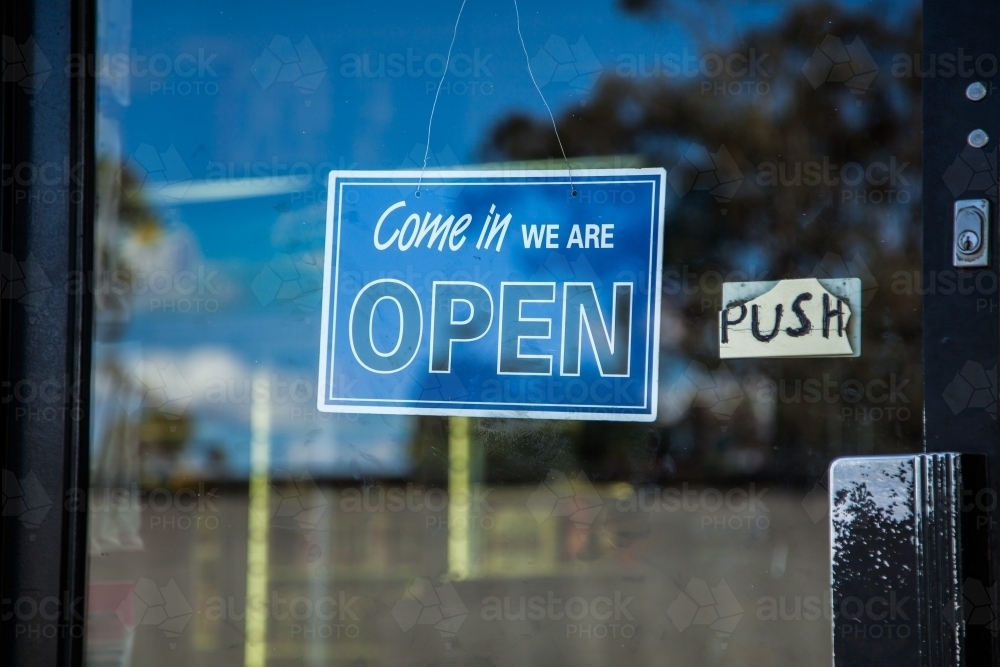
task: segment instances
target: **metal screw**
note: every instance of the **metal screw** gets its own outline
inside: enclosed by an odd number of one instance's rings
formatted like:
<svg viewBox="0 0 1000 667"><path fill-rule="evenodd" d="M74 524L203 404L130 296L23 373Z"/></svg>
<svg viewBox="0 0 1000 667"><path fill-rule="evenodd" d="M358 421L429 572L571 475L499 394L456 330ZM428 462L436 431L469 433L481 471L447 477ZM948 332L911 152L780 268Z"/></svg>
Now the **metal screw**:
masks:
<svg viewBox="0 0 1000 667"><path fill-rule="evenodd" d="M959 251L965 254L970 254L975 252L979 249L980 243L979 235L972 231L966 230L960 234L957 242Z"/></svg>
<svg viewBox="0 0 1000 667"><path fill-rule="evenodd" d="M967 140L969 145L975 148L981 148L989 142L989 136L983 129L976 129L969 133Z"/></svg>
<svg viewBox="0 0 1000 667"><path fill-rule="evenodd" d="M965 93L967 98L972 101L980 101L987 95L987 89L983 83L978 81L970 84L968 86Z"/></svg>

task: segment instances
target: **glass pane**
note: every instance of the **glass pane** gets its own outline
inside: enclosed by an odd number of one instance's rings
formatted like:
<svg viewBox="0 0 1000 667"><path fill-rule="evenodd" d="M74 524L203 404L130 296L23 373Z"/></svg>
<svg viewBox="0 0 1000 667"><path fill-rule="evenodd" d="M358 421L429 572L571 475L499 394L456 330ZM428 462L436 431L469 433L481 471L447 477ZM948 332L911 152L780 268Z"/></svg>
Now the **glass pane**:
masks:
<svg viewBox="0 0 1000 667"><path fill-rule="evenodd" d="M530 664L827 665L831 656L826 467L836 456L918 451L921 445L920 106L920 6L913 0L886 3L714 2L623 0L468 2L455 32L460 2L247 3L108 1L99 2L97 240L87 660L88 665L331 665ZM667 170L657 421L630 423L324 413L316 410L327 184L330 170L478 166L563 169L560 139L573 168L662 167ZM719 359L718 331L723 282L858 277L863 284L862 352L859 358ZM891 641L891 633L917 632L911 617L865 619L861 642ZM371 266L373 276L399 267Z"/></svg>

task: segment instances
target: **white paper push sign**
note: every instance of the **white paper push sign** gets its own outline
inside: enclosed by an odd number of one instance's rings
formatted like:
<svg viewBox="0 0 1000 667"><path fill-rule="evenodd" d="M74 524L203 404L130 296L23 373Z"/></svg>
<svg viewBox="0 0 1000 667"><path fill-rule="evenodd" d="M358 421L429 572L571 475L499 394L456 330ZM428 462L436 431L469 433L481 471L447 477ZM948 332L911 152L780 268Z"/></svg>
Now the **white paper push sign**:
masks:
<svg viewBox="0 0 1000 667"><path fill-rule="evenodd" d="M856 357L860 355L861 335L861 279L825 279L807 278L780 281L725 283L723 287L723 309L719 314L720 358L787 357Z"/></svg>
<svg viewBox="0 0 1000 667"><path fill-rule="evenodd" d="M665 170L659 169L573 170L571 182L566 171L434 171L332 172L329 185L318 406L322 411L436 415L504 416L541 418L650 421L656 417Z"/></svg>

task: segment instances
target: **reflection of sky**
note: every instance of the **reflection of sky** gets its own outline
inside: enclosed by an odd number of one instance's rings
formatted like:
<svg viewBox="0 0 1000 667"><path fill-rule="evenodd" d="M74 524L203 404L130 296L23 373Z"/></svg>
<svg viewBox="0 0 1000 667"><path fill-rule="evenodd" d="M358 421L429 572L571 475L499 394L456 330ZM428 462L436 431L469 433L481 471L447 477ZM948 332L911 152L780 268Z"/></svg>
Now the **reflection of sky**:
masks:
<svg viewBox="0 0 1000 667"><path fill-rule="evenodd" d="M459 3L274 3L249 0L236 11L220 11L213 3L135 3L131 44L139 55L197 53L202 49L214 74L135 78L132 83L132 104L126 115L125 151L133 150L139 142L176 145L197 179L210 161L241 163L264 159L345 162L363 168L395 168L416 144L423 144L437 77L377 75L379 55L446 53ZM703 55L697 40L708 37L716 44L740 44L742 34L780 18L786 5L777 2L743 3L726 12L704 8L704 21L692 32L676 20L644 20L621 14L611 0L589 2L585 8L573 0L521 1L521 22L528 54L534 57L552 35L564 38L572 45L582 36L607 73L623 54L652 58L669 53ZM448 144L461 162L472 160L487 128L515 109L541 115L544 109L529 79L516 29L512 2L491 3L472 1L466 4L453 55L480 53L481 72L447 77L450 83L490 83L493 94L458 94L445 88L437 108L432 146L436 151ZM290 83L275 82L265 90L251 74L251 67L275 35L283 35L296 44L308 36L328 71L313 94L302 94ZM563 83L539 81L550 104L556 112L586 101L586 91ZM218 94L174 95L158 84L200 80L218 83ZM375 76L341 74L353 56L367 57Z"/></svg>
<svg viewBox="0 0 1000 667"><path fill-rule="evenodd" d="M340 72L353 55L368 56L373 70L381 54L445 54L459 3L352 3L286 4L277 12L273 3L245 2L238 12L220 12L208 3L192 3L181 10L169 3L143 3L135 8L132 41L141 53L218 53L210 65L218 75L219 95L170 96L152 92L147 79L133 80L133 103L126 115L139 121L138 133L127 132L125 150L140 142L176 145L196 176L209 160L236 162L266 159L346 162L364 168L398 167L415 143L424 144L436 77L427 76L344 77ZM437 108L432 146L437 151L449 144L461 162L472 158L486 128L515 108L539 114L543 109L526 71L524 55L515 30L513 4L472 2L467 4L453 53L481 56L481 76L454 77L451 82L491 83L492 95L443 93ZM595 3L583 13L575 2L522 3L522 27L529 54L534 56L552 33L573 43L583 35L599 59L610 64L626 44L630 50L654 54L691 44L679 29L663 22L645 22L621 17L608 2ZM289 83L274 83L264 91L249 69L275 34L287 36L295 43L308 36L329 71L313 95L301 94ZM556 111L584 98L567 85L552 84L543 88Z"/></svg>
<svg viewBox="0 0 1000 667"><path fill-rule="evenodd" d="M133 73L127 95L109 85L101 88L101 114L118 122L120 138L102 137L102 146L119 146L123 161L145 143L162 152L174 146L194 180L258 176L283 177L293 164L316 177L292 193L161 207L160 213L173 230L191 234L204 264L219 269L235 289L228 291L217 313L196 315L142 311L135 316L125 337L153 349L186 352L211 344L230 349L246 370L265 363L313 379L318 355L318 313L253 291L251 284L277 252L295 255L323 249L323 187L329 167L368 169L411 167L422 153L437 77L377 75L379 56L414 54L422 68L426 55L446 52L459 2L277 3L252 0L230 8L207 2L134 2L130 32L102 26L103 49L111 51L129 49L139 57L192 55L182 69L165 76ZM526 71L525 58L515 27L513 2L490 3L472 0L466 5L453 53L480 59L479 73L450 77L437 105L430 164L475 163L492 126L517 111L541 117L545 110ZM681 2L679 15L706 17L693 26L671 19L647 20L621 14L613 1L590 2L521 0L522 33L532 58L555 35L574 47L582 36L606 74L624 53L653 59L658 54L699 54L700 41L740 45L742 34L778 20L788 6L780 2L742 3L727 11ZM308 38L327 72L310 93L301 91L292 80L259 81L252 70L276 35L286 36L294 46ZM591 79L545 82L541 88L556 115L587 102ZM226 440L233 460L244 460L248 435L209 420L198 427ZM366 56L376 75L345 76L344 66ZM401 440L409 427L400 422L372 428L390 440ZM288 440L308 428L285 425Z"/></svg>
<svg viewBox="0 0 1000 667"><path fill-rule="evenodd" d="M305 163L318 177L331 166L363 168L399 168L415 148L422 152L437 77L378 75L379 56L445 54L459 3L287 3L280 6L252 0L237 11L220 11L211 3L135 3L130 46L141 56L188 54L209 64L200 71L186 60L180 69L195 68L194 76L133 76L129 107L118 109L106 102L102 110L123 120L122 152L128 156L144 142L160 149L175 146L196 180L224 172L236 178L253 175L253 164L262 163L268 175L282 175L292 164ZM493 94L455 94L462 88L445 89L437 106L431 147L436 154L448 149L460 163L475 162L487 131L514 110L541 116L545 110L527 74L524 55L515 29L513 3L472 2L466 5L453 54L480 55L481 75L449 76L447 82L488 85ZM715 44L739 44L742 34L779 19L785 6L780 3L741 3L727 14L717 10L694 33L675 20L642 20L620 13L612 1L593 2L582 12L578 1L521 2L522 30L529 55L534 57L553 34L573 45L583 36L606 73L613 70L622 54L646 57L650 63L657 55L711 52L696 45L706 34ZM186 207L184 221L196 225L205 252L261 260L268 256L266 240L276 204L295 207L306 202L303 194L265 200ZM279 79L264 89L250 70L275 35L287 36L295 45L308 36L328 71L310 95ZM556 114L586 101L588 89L554 81L541 87ZM344 76L341 70L365 55L375 76ZM202 94L179 94L183 83L204 85Z"/></svg>

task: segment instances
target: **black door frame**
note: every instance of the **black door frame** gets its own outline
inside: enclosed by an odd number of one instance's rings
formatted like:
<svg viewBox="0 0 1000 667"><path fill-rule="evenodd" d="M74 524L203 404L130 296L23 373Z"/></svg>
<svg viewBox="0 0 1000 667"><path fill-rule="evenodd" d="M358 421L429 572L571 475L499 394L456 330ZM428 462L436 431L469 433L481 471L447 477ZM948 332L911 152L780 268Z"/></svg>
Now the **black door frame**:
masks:
<svg viewBox="0 0 1000 667"><path fill-rule="evenodd" d="M955 3L944 0L925 0L923 12L923 155L923 283L925 449L928 453L951 452L988 455L987 484L995 490L1000 479L1000 432L997 425L996 400L996 371L1000 346L1000 301L997 276L1000 265L1000 231L998 227L997 146L1000 141L1000 75L995 71L1000 44L1000 3L982 0ZM976 269L956 269L952 266L954 204L957 199L983 198L990 201L989 240L989 266ZM992 615L997 616L996 583L1000 574L1000 507L994 501L982 509L989 513L991 575L986 588L992 588ZM969 389L987 379L992 370L992 411L969 399ZM990 142L978 153L968 145L968 135L975 129L986 130ZM986 97L976 102L966 96L967 85L980 80L987 88ZM991 176L985 187L968 180L972 169L986 170ZM950 276L961 289L941 289L944 276ZM956 65L951 76L943 75L950 70L942 65L947 54ZM993 655L1000 655L997 632L993 636Z"/></svg>
<svg viewBox="0 0 1000 667"><path fill-rule="evenodd" d="M87 489L91 303L87 290L67 290L68 277L89 275L92 254L94 150L94 83L91 70L76 55L94 53L94 4L88 0L15 0L2 3L0 32L4 38L5 78L0 94L3 132L0 142L5 168L0 203L0 250L3 254L3 293L0 302L0 339L2 386L4 518L0 525L0 582L3 605L0 620L0 661L11 666L83 665L86 559L86 503L74 504L75 489ZM39 621L27 635L17 618L27 614Z"/></svg>
<svg viewBox="0 0 1000 667"><path fill-rule="evenodd" d="M0 32L27 53L32 39L45 58L26 63L25 77L3 82L0 93L3 132L0 141L3 165L48 165L64 175L58 186L5 176L0 194L0 249L3 253L3 295L0 312L4 493L8 503L15 496L25 503L25 512L6 512L0 524L0 654L10 667L82 666L86 580L86 503L75 502L87 487L92 302L88 290L67 291L70 276L90 276L93 249L94 115L95 88L92 67L95 37L94 3L90 0L9 0L0 8ZM977 103L965 98L965 87L977 78L963 75L961 55L973 57L966 65L975 72L975 57L1000 51L1000 4L993 0L924 0L923 83L923 230L925 451L989 454L989 478L1000 481L1000 440L995 411L955 403L954 392L977 367L990 372L1000 359L1000 305L997 286L1000 266L996 157L1000 131L1000 74L980 77L989 94ZM989 267L959 270L952 267L952 208L960 187L945 176L964 150L968 133L978 127L990 134L992 189L958 194L991 200ZM17 636L18 623L11 622L12 605L20 598L57 604L58 617L35 636ZM1000 508L993 507L991 545L993 581L1000 569ZM973 289L955 291L933 289L945 273L964 281ZM952 53L959 68L957 75L943 76L939 58Z"/></svg>

